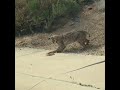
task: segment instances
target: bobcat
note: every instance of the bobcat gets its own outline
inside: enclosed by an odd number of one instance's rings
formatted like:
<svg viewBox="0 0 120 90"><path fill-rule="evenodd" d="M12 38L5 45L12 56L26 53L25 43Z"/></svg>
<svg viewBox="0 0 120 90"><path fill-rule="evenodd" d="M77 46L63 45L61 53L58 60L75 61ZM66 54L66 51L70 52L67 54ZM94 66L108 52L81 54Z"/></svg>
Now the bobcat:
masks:
<svg viewBox="0 0 120 90"><path fill-rule="evenodd" d="M61 53L65 48L68 44L72 43L77 41L79 44L83 46L84 49L89 43L89 39L88 41L87 36L88 34L90 38L90 34L85 31L74 31L60 35L55 35L47 39L51 39L53 43L57 43L58 45L58 46L57 50L55 50L46 54L49 56L54 55L54 53Z"/></svg>

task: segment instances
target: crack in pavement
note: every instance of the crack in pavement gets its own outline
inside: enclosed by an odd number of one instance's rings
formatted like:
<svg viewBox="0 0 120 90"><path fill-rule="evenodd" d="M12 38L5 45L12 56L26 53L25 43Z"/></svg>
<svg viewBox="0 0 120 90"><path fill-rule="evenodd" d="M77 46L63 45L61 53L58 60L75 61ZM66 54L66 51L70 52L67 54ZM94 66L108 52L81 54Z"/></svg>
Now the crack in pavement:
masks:
<svg viewBox="0 0 120 90"><path fill-rule="evenodd" d="M76 82L69 81L57 79L51 77L47 78L46 77L33 75L24 73L16 72L17 73L30 76L35 77L47 79L51 80L64 82L73 84L82 86L94 88L99 89L101 89L92 85L89 85ZM38 84L37 83L37 85L38 85ZM36 86L36 85L35 84L35 86Z"/></svg>
<svg viewBox="0 0 120 90"><path fill-rule="evenodd" d="M101 89L99 88L98 88L92 85L83 84L81 83L68 81L64 80L56 79L51 77L47 78L42 76L37 76L29 74L16 72L17 73L27 75L29 76L42 78L47 79L58 81L60 81L70 83L82 86L96 88L97 89ZM56 75L58 76L59 75L68 73L76 71L84 68L92 66L98 64L105 62L105 61L106 60L102 61L88 65L74 70L66 72L67 73L63 73ZM46 81L44 80L42 81L41 81L36 84L29 89L27 90L30 90L41 83L41 82Z"/></svg>
<svg viewBox="0 0 120 90"><path fill-rule="evenodd" d="M106 62L104 61L106 60L95 63L88 65L85 66L74 70L69 71L65 73L60 73L63 74L64 74L76 71L84 68L92 66L98 64Z"/></svg>
<svg viewBox="0 0 120 90"><path fill-rule="evenodd" d="M41 83L45 81L46 80L43 80L39 82L27 90L30 90Z"/></svg>

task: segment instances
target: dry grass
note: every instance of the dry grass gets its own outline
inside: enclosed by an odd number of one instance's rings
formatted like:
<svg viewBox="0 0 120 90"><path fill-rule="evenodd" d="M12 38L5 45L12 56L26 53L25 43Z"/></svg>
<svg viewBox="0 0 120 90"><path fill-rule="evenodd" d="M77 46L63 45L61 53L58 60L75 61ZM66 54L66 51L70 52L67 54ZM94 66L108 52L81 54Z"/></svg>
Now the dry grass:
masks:
<svg viewBox="0 0 120 90"><path fill-rule="evenodd" d="M37 32L41 33L46 32L53 31L53 29L51 29L51 27L54 22L55 18L59 18L61 16L65 16L69 14L70 13L74 14L73 15L79 11L80 7L81 6L77 4L76 1L72 0L16 0L15 5L15 14L16 18L15 27L16 27L15 29L15 33L16 37L18 36L29 35L35 33L39 33Z"/></svg>
<svg viewBox="0 0 120 90"><path fill-rule="evenodd" d="M90 40L90 44L86 49L86 50L81 51L83 50L77 49L80 47L76 45L78 44L73 44L71 50L71 46L68 46L68 50L67 48L66 52L77 52L85 54L103 55L105 55L105 13L103 10L101 13L101 8L98 8L98 4L95 3L91 5L85 7L82 13L78 14L78 15L80 18L80 23L72 20L70 19L68 19L68 23L66 23L63 27L59 28L55 31L52 33L50 34L59 34L57 35L67 32L77 30L81 30L89 32L91 36L90 38L91 42ZM52 42L48 40L48 37L51 35L49 34L36 34L32 36L30 36L19 38L16 39L16 46L27 46L37 48L48 49L52 50L57 48L57 45L53 44L52 43ZM102 10L104 8L103 6ZM91 8L93 9L90 9Z"/></svg>

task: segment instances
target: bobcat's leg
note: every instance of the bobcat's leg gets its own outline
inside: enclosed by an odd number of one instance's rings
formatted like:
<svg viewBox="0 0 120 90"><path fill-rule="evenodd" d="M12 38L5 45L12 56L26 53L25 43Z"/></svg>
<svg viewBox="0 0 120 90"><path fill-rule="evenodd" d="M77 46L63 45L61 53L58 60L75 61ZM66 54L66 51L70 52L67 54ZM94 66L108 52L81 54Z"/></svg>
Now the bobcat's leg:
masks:
<svg viewBox="0 0 120 90"><path fill-rule="evenodd" d="M63 45L61 46L60 46L56 49L58 50L55 50L56 53L60 53L63 52L64 48L65 50L65 46Z"/></svg>
<svg viewBox="0 0 120 90"><path fill-rule="evenodd" d="M60 45L57 49L48 53L47 52L47 56L50 56L55 54L53 53L61 53L65 48L65 46L64 45Z"/></svg>

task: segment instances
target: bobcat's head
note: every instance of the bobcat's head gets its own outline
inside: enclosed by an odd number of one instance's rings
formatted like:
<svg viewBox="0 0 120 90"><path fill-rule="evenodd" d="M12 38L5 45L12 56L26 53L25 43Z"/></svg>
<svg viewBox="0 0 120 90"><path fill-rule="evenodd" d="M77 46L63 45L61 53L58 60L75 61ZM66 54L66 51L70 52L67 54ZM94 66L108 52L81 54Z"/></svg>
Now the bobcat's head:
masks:
<svg viewBox="0 0 120 90"><path fill-rule="evenodd" d="M52 40L53 43L57 43L58 37L58 35L53 35L51 36L47 39Z"/></svg>

